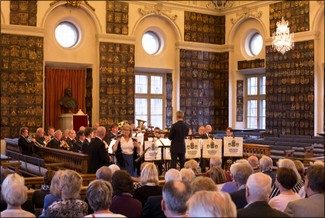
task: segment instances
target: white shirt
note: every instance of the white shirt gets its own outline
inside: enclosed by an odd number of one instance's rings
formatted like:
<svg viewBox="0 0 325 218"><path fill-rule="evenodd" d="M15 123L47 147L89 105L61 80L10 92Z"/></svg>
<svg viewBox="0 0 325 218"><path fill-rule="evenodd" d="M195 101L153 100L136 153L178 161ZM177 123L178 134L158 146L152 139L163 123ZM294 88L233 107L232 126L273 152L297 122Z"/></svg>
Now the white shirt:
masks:
<svg viewBox="0 0 325 218"><path fill-rule="evenodd" d="M276 209L282 212L284 212L284 211L286 207L289 202L301 199L301 197L296 193L292 194L294 195L282 194L280 193L279 195L270 199L269 204L272 208Z"/></svg>
<svg viewBox="0 0 325 218"><path fill-rule="evenodd" d="M126 141L124 137L121 137L120 144L121 142L121 145L122 153L128 155L132 155L133 153L133 151L134 147L132 138L129 138L129 141Z"/></svg>

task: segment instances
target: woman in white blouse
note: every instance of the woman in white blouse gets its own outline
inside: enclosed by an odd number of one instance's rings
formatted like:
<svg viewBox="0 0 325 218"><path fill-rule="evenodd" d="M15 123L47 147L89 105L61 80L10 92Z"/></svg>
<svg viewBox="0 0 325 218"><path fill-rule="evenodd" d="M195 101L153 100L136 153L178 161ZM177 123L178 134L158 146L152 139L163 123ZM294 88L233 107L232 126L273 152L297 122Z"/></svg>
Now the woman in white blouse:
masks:
<svg viewBox="0 0 325 218"><path fill-rule="evenodd" d="M137 141L138 140L133 139L132 136L132 131L131 126L127 124L123 126L122 131L122 136L118 138L113 147L113 150L115 154L117 160L117 164L122 170L126 170L131 176L136 176L136 174L134 164L134 157L135 155L140 153L140 147Z"/></svg>

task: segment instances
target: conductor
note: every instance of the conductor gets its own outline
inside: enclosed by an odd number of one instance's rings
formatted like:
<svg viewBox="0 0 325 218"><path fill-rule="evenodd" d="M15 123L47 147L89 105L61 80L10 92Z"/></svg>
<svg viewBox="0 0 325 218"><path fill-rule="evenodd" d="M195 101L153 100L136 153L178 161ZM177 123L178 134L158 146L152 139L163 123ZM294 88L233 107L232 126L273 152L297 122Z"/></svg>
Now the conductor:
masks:
<svg viewBox="0 0 325 218"><path fill-rule="evenodd" d="M184 115L183 111L178 111L177 110L176 115L177 122L172 125L168 138L171 140L171 149L170 147L171 155L171 168L176 168L177 158L179 159L180 164L180 168L184 168L185 158L185 151L186 153L185 144L185 137L187 136L189 132L189 128L188 124L183 121Z"/></svg>
<svg viewBox="0 0 325 218"><path fill-rule="evenodd" d="M66 88L65 91L64 96L60 101L60 105L64 108L66 112L71 113L72 113L72 109L75 109L78 105L78 101L73 98L72 97L72 92L71 88Z"/></svg>

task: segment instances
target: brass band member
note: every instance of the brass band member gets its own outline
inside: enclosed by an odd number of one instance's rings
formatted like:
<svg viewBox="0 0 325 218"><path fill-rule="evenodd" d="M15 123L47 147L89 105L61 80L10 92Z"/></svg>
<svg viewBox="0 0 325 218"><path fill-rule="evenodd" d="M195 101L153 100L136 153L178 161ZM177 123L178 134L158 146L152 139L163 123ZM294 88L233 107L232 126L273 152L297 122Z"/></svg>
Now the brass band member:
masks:
<svg viewBox="0 0 325 218"><path fill-rule="evenodd" d="M45 137L45 133L43 128L38 128L36 131L36 142L43 146L45 146L48 142L50 139L50 137Z"/></svg>
<svg viewBox="0 0 325 218"><path fill-rule="evenodd" d="M62 138L62 131L59 129L54 132L54 136L52 140L47 144L47 147L58 149L62 149L69 150L70 148L68 144L63 140L61 140Z"/></svg>
<svg viewBox="0 0 325 218"><path fill-rule="evenodd" d="M36 142L36 139L34 138L30 139L29 136L29 132L27 127L22 127L20 130L20 137L18 141L18 146L20 147L22 154L31 156L40 157L40 155L35 153L35 147L34 142Z"/></svg>

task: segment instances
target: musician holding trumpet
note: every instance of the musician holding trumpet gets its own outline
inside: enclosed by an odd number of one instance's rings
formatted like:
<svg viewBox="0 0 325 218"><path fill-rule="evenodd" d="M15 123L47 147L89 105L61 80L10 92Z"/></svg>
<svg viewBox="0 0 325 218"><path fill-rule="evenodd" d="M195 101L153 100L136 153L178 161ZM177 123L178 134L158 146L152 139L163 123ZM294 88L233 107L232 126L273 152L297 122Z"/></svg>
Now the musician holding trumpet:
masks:
<svg viewBox="0 0 325 218"><path fill-rule="evenodd" d="M47 147L58 149L70 150L70 146L65 142L67 141L61 140L62 138L62 131L59 129L54 132L54 136L52 140L47 144Z"/></svg>
<svg viewBox="0 0 325 218"><path fill-rule="evenodd" d="M121 169L125 170L132 176L137 176L136 173L134 161L135 160L135 156L140 153L140 146L137 141L137 140L132 138L132 130L130 125L126 124L122 127L122 130L121 135L117 136L117 140L113 146L113 150L115 154L117 160L117 164Z"/></svg>
<svg viewBox="0 0 325 218"><path fill-rule="evenodd" d="M18 146L21 148L22 154L36 157L40 158L40 154L38 154L34 151L36 150L34 143L36 142L36 139L34 138L29 138L29 132L27 127L24 127L20 128L20 137L18 141Z"/></svg>

